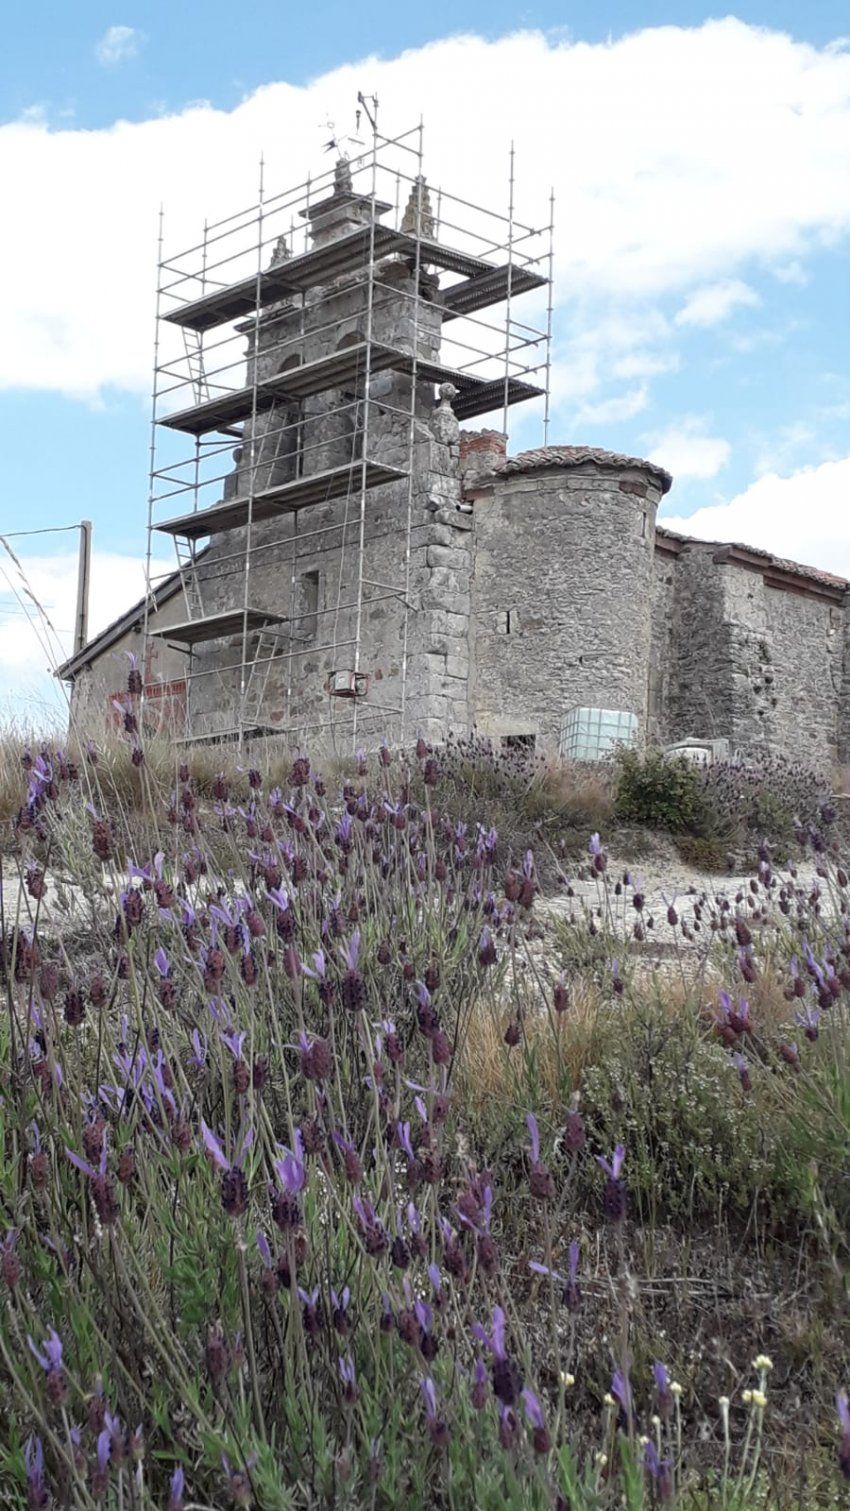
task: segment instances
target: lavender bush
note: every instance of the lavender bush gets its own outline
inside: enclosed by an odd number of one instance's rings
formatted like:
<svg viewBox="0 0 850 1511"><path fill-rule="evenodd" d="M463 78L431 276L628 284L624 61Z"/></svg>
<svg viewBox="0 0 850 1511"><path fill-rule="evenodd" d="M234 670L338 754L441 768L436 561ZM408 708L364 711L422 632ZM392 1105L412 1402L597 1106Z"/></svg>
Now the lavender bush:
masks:
<svg viewBox="0 0 850 1511"><path fill-rule="evenodd" d="M576 1507L834 1505L850 1468L841 1287L848 1217L847 875L823 855L823 891L775 877L766 852L752 894L714 909L713 942L677 995L639 977L628 945L590 975L562 976L541 949L539 877L532 852L505 847L484 805L477 822L448 809L443 755L420 744L408 762L381 750L336 791L299 755L274 786L257 770L216 774L202 790L178 761L164 790L146 760L128 699L125 790L133 791L132 824L92 751L24 753L20 807L9 832L2 891L2 1232L0 1244L0 1466L4 1507L453 1506ZM587 865L599 888L598 916L573 927L611 941L621 905L646 927L633 883L615 895L602 840L592 839ZM773 1253L772 1286L794 1285L800 1329L792 1340L762 1295Z"/></svg>

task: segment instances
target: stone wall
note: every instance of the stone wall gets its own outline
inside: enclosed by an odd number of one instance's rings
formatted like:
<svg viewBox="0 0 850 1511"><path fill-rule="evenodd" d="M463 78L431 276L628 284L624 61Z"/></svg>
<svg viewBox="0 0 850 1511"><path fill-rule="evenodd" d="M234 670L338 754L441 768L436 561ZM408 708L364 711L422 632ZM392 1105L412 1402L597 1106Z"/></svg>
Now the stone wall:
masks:
<svg viewBox="0 0 850 1511"><path fill-rule="evenodd" d="M474 515L474 549L471 700L474 722L484 732L495 735L534 734L545 747L557 748L565 716L577 705L633 711L645 736L650 653L654 526L661 488L640 465L623 467L612 457L611 462L511 471L470 486Z"/></svg>
<svg viewBox="0 0 850 1511"><path fill-rule="evenodd" d="M674 647L674 617L676 574L678 559L677 553L659 548L656 540L651 589L651 632L647 714L647 737L650 743L659 744L667 742L671 721L671 704L673 685Z"/></svg>
<svg viewBox="0 0 850 1511"><path fill-rule="evenodd" d="M652 709L651 733L660 743L689 737L724 738L738 751L776 750L823 769L847 758L848 622L846 592L813 574L788 569L763 553L675 539L660 542L656 554L651 692Z"/></svg>

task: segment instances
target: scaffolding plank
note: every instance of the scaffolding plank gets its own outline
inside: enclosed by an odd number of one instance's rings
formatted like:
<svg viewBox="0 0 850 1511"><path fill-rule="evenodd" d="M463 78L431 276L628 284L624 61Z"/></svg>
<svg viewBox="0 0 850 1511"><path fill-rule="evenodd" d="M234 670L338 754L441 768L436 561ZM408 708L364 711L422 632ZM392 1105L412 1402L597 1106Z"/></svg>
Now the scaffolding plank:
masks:
<svg viewBox="0 0 850 1511"><path fill-rule="evenodd" d="M247 741L252 739L278 735L282 732L277 726L257 723L241 727L231 726L216 730L208 730L202 733L191 733L175 737L174 743L178 745L186 745L224 743L241 740Z"/></svg>
<svg viewBox="0 0 850 1511"><path fill-rule="evenodd" d="M250 516L254 523L295 512L308 506L322 503L361 489L363 465L359 462L300 477L289 482L259 491L252 498L239 497L165 521L155 526L157 531L194 540L244 526ZM375 462L367 462L365 468L365 486L371 488L404 478L408 475L399 469Z"/></svg>
<svg viewBox="0 0 850 1511"><path fill-rule="evenodd" d="M228 610L160 628L154 627L149 630L152 635L190 647L197 644L242 633L244 628L253 631L287 623L285 616L254 608Z"/></svg>
<svg viewBox="0 0 850 1511"><path fill-rule="evenodd" d="M504 406L506 396L504 379L500 378L490 381L479 381L475 387L462 389L459 395L453 402L452 407L458 420L464 420L497 411ZM508 382L507 401L508 406L544 395L545 390L537 386L512 377Z"/></svg>
<svg viewBox="0 0 850 1511"><path fill-rule="evenodd" d="M361 343L299 367L275 375L257 384L256 409L263 412L277 402L295 401L333 389L355 387L365 376L367 368L367 344ZM166 427L197 435L216 430L238 418L247 419L253 412L255 400L254 388L248 386L163 418L159 423ZM463 408L453 406L459 418L487 412L494 407L488 390L504 381L484 379L420 357L415 363L419 381L436 383L451 382L460 390ZM414 371L414 356L409 352L379 343L372 343L368 366L371 373L389 370L409 375ZM508 403L514 403L537 395L540 390L513 378Z"/></svg>
<svg viewBox="0 0 850 1511"><path fill-rule="evenodd" d="M285 372L276 374L257 383L256 410L261 413L277 402L293 401L340 387L354 387L365 378L367 345L360 343ZM245 386L162 418L159 422L166 427L197 435L221 428L237 419L248 419L254 411L254 391L252 386ZM370 366L372 373L396 366L401 353L395 348L372 342Z"/></svg>
<svg viewBox="0 0 850 1511"><path fill-rule="evenodd" d="M250 417L254 409L254 392L252 387L248 386L218 395L214 398L159 419L158 423L167 428L178 430L198 436L214 431L227 434L234 423ZM279 378L273 378L258 384L256 398L256 412L262 412L269 408L280 398L286 396L282 393Z"/></svg>
<svg viewBox="0 0 850 1511"><path fill-rule="evenodd" d="M384 257L399 253L415 259L417 242L414 236L377 224L372 228L368 226L278 264L258 275L253 275L168 311L163 318L171 323L202 332L250 313L255 310L367 266L374 255ZM486 260L431 240L419 240L420 266L437 266L470 278L494 268Z"/></svg>
<svg viewBox="0 0 850 1511"><path fill-rule="evenodd" d="M548 285L547 278L526 268L505 265L466 279L442 291L441 303L445 312L443 318L444 322L470 314L487 307L504 302L508 296L508 278L509 272L511 297Z"/></svg>

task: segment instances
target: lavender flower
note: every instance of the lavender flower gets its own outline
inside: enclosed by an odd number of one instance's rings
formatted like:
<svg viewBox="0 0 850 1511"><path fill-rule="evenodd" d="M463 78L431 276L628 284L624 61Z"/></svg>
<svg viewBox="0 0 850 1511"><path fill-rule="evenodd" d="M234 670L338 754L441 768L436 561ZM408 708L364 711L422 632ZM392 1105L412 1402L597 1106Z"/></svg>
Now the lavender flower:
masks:
<svg viewBox="0 0 850 1511"><path fill-rule="evenodd" d="M626 1425L630 1424L633 1406L631 1387L627 1367L614 1372L610 1388L611 1394L619 1405L622 1416L625 1420Z"/></svg>
<svg viewBox="0 0 850 1511"><path fill-rule="evenodd" d="M0 1274L6 1286L11 1290L17 1285L21 1274L21 1262L16 1250L18 1232L14 1229L9 1229L4 1240L0 1244Z"/></svg>
<svg viewBox="0 0 850 1511"><path fill-rule="evenodd" d="M535 1199L543 1201L555 1196L554 1180L547 1166L540 1161L540 1145L538 1125L533 1114L529 1113L525 1119L530 1138L530 1155L531 1159L530 1180L530 1192Z"/></svg>
<svg viewBox="0 0 850 1511"><path fill-rule="evenodd" d="M539 1455L546 1455L551 1450L551 1439L546 1426L545 1418L541 1404L537 1395L527 1386L522 1392L522 1400L526 1416L532 1429L532 1439L534 1450Z"/></svg>
<svg viewBox="0 0 850 1511"><path fill-rule="evenodd" d="M653 1365L653 1373L656 1389L658 1408L661 1417L669 1417L673 1412L674 1400L670 1385L670 1377L667 1369L663 1363L656 1361Z"/></svg>
<svg viewBox="0 0 850 1511"><path fill-rule="evenodd" d="M206 1065L208 1049L208 1039L197 1027L193 1029L191 1038L194 1052L189 1061L190 1067L202 1072Z"/></svg>
<svg viewBox="0 0 850 1511"><path fill-rule="evenodd" d="M353 1198L352 1205L359 1222L366 1251L374 1257L384 1252L390 1243L386 1230L377 1215L371 1202L357 1195Z"/></svg>
<svg viewBox="0 0 850 1511"><path fill-rule="evenodd" d="M796 1021L803 1029L805 1037L811 1042L815 1042L819 1036L819 1023L821 1016L821 1009L817 1007L806 1006L803 1010L797 1012Z"/></svg>
<svg viewBox="0 0 850 1511"><path fill-rule="evenodd" d="M486 1389L488 1377L486 1366L481 1358L477 1358L473 1368L471 1396L471 1402L474 1409L479 1410L483 1409L487 1398Z"/></svg>
<svg viewBox="0 0 850 1511"><path fill-rule="evenodd" d="M367 997L365 981L358 968L360 945L360 933L355 929L349 942L340 946L340 954L346 969L341 984L341 994L343 1006L352 1013L362 1010L367 1006Z"/></svg>
<svg viewBox="0 0 850 1511"><path fill-rule="evenodd" d="M304 1329L308 1336L315 1336L321 1329L323 1318L323 1310L320 1297L320 1290L318 1286L309 1292L298 1286L297 1295L302 1304L302 1320Z"/></svg>
<svg viewBox="0 0 850 1511"><path fill-rule="evenodd" d="M185 1484L185 1474L182 1466L177 1466L171 1475L167 1511L183 1511Z"/></svg>
<svg viewBox="0 0 850 1511"><path fill-rule="evenodd" d="M487 924L483 926L479 940L478 949L478 961L484 968L493 965L497 959L497 952L491 929Z"/></svg>
<svg viewBox="0 0 850 1511"><path fill-rule="evenodd" d="M579 1245L577 1240L571 1240L568 1252L568 1273L567 1277L541 1263L534 1261L529 1261L529 1267L533 1272L542 1276L550 1276L564 1286L563 1299L564 1303L570 1311L577 1311L581 1304L582 1296L581 1286L578 1280L579 1254Z"/></svg>
<svg viewBox="0 0 850 1511"><path fill-rule="evenodd" d="M248 1185L242 1167L245 1158L253 1142L253 1129L249 1127L242 1138L236 1158L232 1163L226 1157L219 1141L202 1118L200 1127L204 1145L214 1164L221 1171L221 1199L224 1210L233 1218L243 1215L248 1205Z"/></svg>
<svg viewBox="0 0 850 1511"><path fill-rule="evenodd" d="M752 1083L750 1071L748 1064L744 1057L739 1053L735 1053L732 1058L738 1073L742 1089L745 1093L749 1093L752 1087Z"/></svg>
<svg viewBox="0 0 850 1511"><path fill-rule="evenodd" d="M603 1196L603 1208L609 1220L617 1222L624 1220L626 1206L626 1196L625 1185L621 1178L621 1174L625 1158L625 1147L621 1144L617 1144L610 1162L601 1156L597 1156L597 1162L605 1173L607 1178Z"/></svg>
<svg viewBox="0 0 850 1511"><path fill-rule="evenodd" d="M355 1404L359 1394L356 1384L355 1366L350 1354L345 1357L340 1357L338 1361L339 1372L343 1383L343 1394L346 1404L351 1405Z"/></svg>
<svg viewBox="0 0 850 1511"><path fill-rule="evenodd" d="M68 1384L63 1365L63 1349L61 1341L55 1330L51 1326L47 1338L40 1349L28 1334L27 1341L32 1353L45 1372L45 1387L49 1400L55 1405L63 1405L68 1395Z"/></svg>
<svg viewBox="0 0 850 1511"><path fill-rule="evenodd" d="M443 1447L448 1443L449 1435L447 1424L438 1414L435 1384L429 1375L421 1380L420 1389L425 1407L426 1417L430 1436L436 1446Z"/></svg>
<svg viewBox="0 0 850 1511"><path fill-rule="evenodd" d="M107 1143L105 1130L102 1139L99 1164L97 1168L71 1150L66 1147L65 1152L67 1157L74 1166L90 1180L92 1199L99 1219L103 1226L111 1226L117 1221L120 1214L112 1178L107 1172Z"/></svg>
<svg viewBox="0 0 850 1511"><path fill-rule="evenodd" d="M643 1465L652 1485L654 1501L660 1504L669 1503L672 1499L674 1490L671 1460L667 1458L661 1458L653 1439L648 1439L644 1446Z"/></svg>
<svg viewBox="0 0 850 1511"><path fill-rule="evenodd" d="M846 1391L840 1391L836 1397L836 1407L842 1436L839 1448L838 1457L839 1467L844 1478L850 1482L850 1405Z"/></svg>
<svg viewBox="0 0 850 1511"><path fill-rule="evenodd" d="M345 1336L350 1332L350 1321L348 1314L351 1296L350 1288L346 1285L340 1294L335 1289L331 1287L332 1320L334 1328L340 1335Z"/></svg>
<svg viewBox="0 0 850 1511"><path fill-rule="evenodd" d="M296 1129L294 1137L295 1151L283 1147L283 1158L275 1160L273 1166L280 1188L273 1193L272 1210L276 1224L283 1232L297 1227L300 1221L300 1196L306 1184L303 1141L300 1129Z"/></svg>
<svg viewBox="0 0 850 1511"><path fill-rule="evenodd" d="M41 1439L30 1434L24 1448L24 1459L27 1481L27 1504L31 1511L42 1511L49 1503L49 1496L44 1474L44 1457Z"/></svg>
<svg viewBox="0 0 850 1511"><path fill-rule="evenodd" d="M505 1317L502 1307L497 1306L493 1308L491 1333L487 1333L481 1324L475 1323L472 1328L473 1335L488 1348L493 1356L491 1371L492 1382L495 1395L505 1406L513 1406L519 1396L523 1383L521 1374L515 1362L508 1357L506 1346Z"/></svg>

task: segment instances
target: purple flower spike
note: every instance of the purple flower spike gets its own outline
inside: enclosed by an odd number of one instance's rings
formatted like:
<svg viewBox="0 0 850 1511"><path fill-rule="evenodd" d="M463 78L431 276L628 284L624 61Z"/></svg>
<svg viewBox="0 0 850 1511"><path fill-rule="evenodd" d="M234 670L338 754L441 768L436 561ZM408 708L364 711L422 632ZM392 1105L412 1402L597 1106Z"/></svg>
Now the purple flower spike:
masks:
<svg viewBox="0 0 850 1511"><path fill-rule="evenodd" d="M232 1031L221 1035L222 1041L232 1054L235 1060L241 1060L243 1056L243 1048L247 1035L246 1031Z"/></svg>
<svg viewBox="0 0 850 1511"><path fill-rule="evenodd" d="M154 964L161 977L165 978L170 975L171 968L169 960L164 948L160 945L154 955Z"/></svg>
<svg viewBox="0 0 850 1511"><path fill-rule="evenodd" d="M671 1501L674 1489L671 1471L671 1460L667 1458L661 1458L655 1444L652 1439L648 1439L644 1446L643 1467L653 1483L653 1501L661 1504Z"/></svg>
<svg viewBox="0 0 850 1511"><path fill-rule="evenodd" d="M231 1167L218 1140L202 1118L201 1123L201 1131L204 1144L207 1151L211 1156L217 1168L224 1172L228 1172Z"/></svg>
<svg viewBox="0 0 850 1511"><path fill-rule="evenodd" d="M625 1158L625 1147L619 1143L615 1148L613 1156L610 1162L602 1156L597 1156L597 1161L608 1177L617 1182L620 1178Z"/></svg>
<svg viewBox="0 0 850 1511"><path fill-rule="evenodd" d="M55 1330L51 1327L47 1338L39 1349L30 1335L27 1336L28 1345L36 1360L46 1372L62 1370L63 1349L61 1341Z"/></svg>
<svg viewBox="0 0 850 1511"><path fill-rule="evenodd" d="M836 1397L836 1408L842 1435L838 1453L839 1467L844 1478L850 1481L850 1405L846 1391L840 1391Z"/></svg>
<svg viewBox="0 0 850 1511"><path fill-rule="evenodd" d="M611 1385L611 1393L616 1399L626 1416L630 1416L632 1409L632 1393L627 1371L623 1370L616 1370L612 1378Z"/></svg>
<svg viewBox="0 0 850 1511"><path fill-rule="evenodd" d="M190 1063L195 1069L202 1070L205 1066L207 1057L208 1045L207 1037L195 1027L192 1033L192 1043L194 1052L190 1059Z"/></svg>
<svg viewBox="0 0 850 1511"><path fill-rule="evenodd" d="M262 1231L258 1231L256 1235L256 1241L258 1250L265 1268L270 1270L272 1266L272 1257L270 1247L267 1239L265 1235Z"/></svg>
<svg viewBox="0 0 850 1511"><path fill-rule="evenodd" d="M111 1431L109 1427L105 1427L98 1435L96 1449L98 1469L101 1475L105 1475L109 1464L112 1441Z"/></svg>
<svg viewBox="0 0 850 1511"><path fill-rule="evenodd" d="M542 1407L538 1397L530 1388L526 1387L522 1392L523 1405L528 1419L533 1428L541 1431L545 1430L545 1419Z"/></svg>
<svg viewBox="0 0 850 1511"><path fill-rule="evenodd" d="M505 1334L505 1316L501 1307L495 1305L493 1312L492 1331L488 1335L481 1324L475 1323L472 1328L473 1335L491 1351L495 1359L500 1361L506 1359Z"/></svg>
<svg viewBox="0 0 850 1511"><path fill-rule="evenodd" d="M433 1380L429 1377L424 1377L421 1382L420 1388L424 1403L427 1417L432 1422L436 1420L437 1415L436 1392Z"/></svg>
<svg viewBox="0 0 850 1511"><path fill-rule="evenodd" d="M398 1122L396 1125L396 1132L399 1144L411 1165L415 1163L416 1157L411 1140L411 1130L409 1122Z"/></svg>
<svg viewBox="0 0 850 1511"><path fill-rule="evenodd" d="M169 1498L167 1511L183 1511L185 1484L185 1475L182 1467L178 1466L171 1475Z"/></svg>
<svg viewBox="0 0 850 1511"><path fill-rule="evenodd" d="M44 1474L44 1457L41 1439L30 1435L24 1447L24 1459L27 1481L27 1505L31 1508L40 1508L47 1507L50 1499Z"/></svg>
<svg viewBox="0 0 850 1511"><path fill-rule="evenodd" d="M341 945L340 953L347 970L353 972L357 970L360 948L360 931L355 929L348 944Z"/></svg>
<svg viewBox="0 0 850 1511"><path fill-rule="evenodd" d="M288 1149L284 1149L284 1157L274 1162L274 1169L282 1188L288 1196L293 1197L298 1195L303 1190L306 1183L306 1173L301 1152L299 1135L296 1133L296 1146L299 1153L294 1153Z"/></svg>

